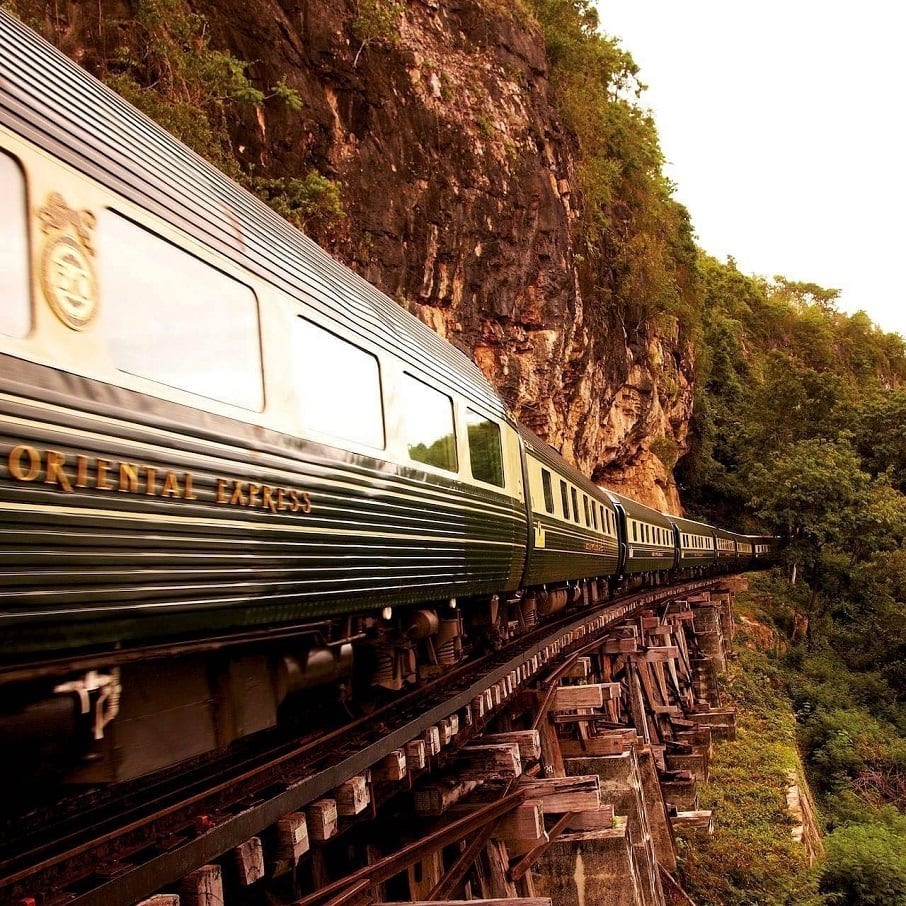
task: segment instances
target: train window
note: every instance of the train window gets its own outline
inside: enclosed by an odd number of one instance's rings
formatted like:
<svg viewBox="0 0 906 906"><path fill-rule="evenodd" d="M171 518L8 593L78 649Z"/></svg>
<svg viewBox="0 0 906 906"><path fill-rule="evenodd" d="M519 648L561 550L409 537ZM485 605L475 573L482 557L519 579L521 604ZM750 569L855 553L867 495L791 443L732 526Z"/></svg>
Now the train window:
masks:
<svg viewBox="0 0 906 906"><path fill-rule="evenodd" d="M263 388L257 300L251 289L169 242L109 210L104 210L99 220L99 281L103 289L106 322L113 361L120 370L189 392L251 410L263 409Z"/></svg>
<svg viewBox="0 0 906 906"><path fill-rule="evenodd" d="M407 374L402 385L401 406L404 414L403 429L410 459L448 471L458 471L458 462L456 452L452 401L449 396L428 386L421 381Z"/></svg>
<svg viewBox="0 0 906 906"><path fill-rule="evenodd" d="M632 531L633 541L638 541L637 530L637 524L633 519L632 523Z"/></svg>
<svg viewBox="0 0 906 906"><path fill-rule="evenodd" d="M599 529L598 528L597 508L592 501L591 508L592 522L595 530Z"/></svg>
<svg viewBox="0 0 906 906"><path fill-rule="evenodd" d="M570 511L568 489L566 482L561 479L560 484L561 497L564 517L568 520L570 517Z"/></svg>
<svg viewBox="0 0 906 906"><path fill-rule="evenodd" d="M472 475L476 480L503 487L505 482L503 466L500 428L498 424L468 408L466 417Z"/></svg>
<svg viewBox="0 0 906 906"><path fill-rule="evenodd" d="M0 332L8 336L24 337L30 329L29 276L30 269L27 233L27 212L23 174L15 161L4 153L0 153L0 299L4 299L0 311Z"/></svg>
<svg viewBox="0 0 906 906"><path fill-rule="evenodd" d="M383 449L385 442L379 362L374 356L317 325L302 318L295 318L293 324L291 352L295 384L298 391L300 412L304 429Z"/></svg>
<svg viewBox="0 0 906 906"><path fill-rule="evenodd" d="M572 487L570 488L572 503L573 520L578 523L580 520L579 515L578 496L576 488Z"/></svg>
<svg viewBox="0 0 906 906"><path fill-rule="evenodd" d="M591 525L589 505L589 500L587 496L583 494L583 504L584 518L586 527L590 527Z"/></svg>
<svg viewBox="0 0 906 906"><path fill-rule="evenodd" d="M542 482L542 486L546 511L551 514L554 513L554 500L552 486L551 473L546 469L542 468L541 472Z"/></svg>

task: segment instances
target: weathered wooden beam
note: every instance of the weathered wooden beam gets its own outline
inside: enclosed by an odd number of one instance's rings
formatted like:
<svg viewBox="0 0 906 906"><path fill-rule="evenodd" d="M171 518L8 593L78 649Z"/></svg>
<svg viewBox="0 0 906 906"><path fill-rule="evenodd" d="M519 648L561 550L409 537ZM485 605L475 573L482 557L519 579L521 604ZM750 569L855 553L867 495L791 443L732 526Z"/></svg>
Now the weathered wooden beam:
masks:
<svg viewBox="0 0 906 906"><path fill-rule="evenodd" d="M314 841L324 842L337 834L338 822L337 802L333 799L324 798L313 802L306 807L305 812L309 838Z"/></svg>
<svg viewBox="0 0 906 906"><path fill-rule="evenodd" d="M367 779L365 775L357 775L344 782L335 791L337 814L343 817L354 817L366 809L370 801Z"/></svg>
<svg viewBox="0 0 906 906"><path fill-rule="evenodd" d="M242 886L248 887L264 877L265 872L263 846L260 837L253 837L233 849L233 860L239 881Z"/></svg>
<svg viewBox="0 0 906 906"><path fill-rule="evenodd" d="M588 810L574 814L568 825L568 829L578 831L595 830L612 827L614 820L614 806L610 804L605 804L596 809Z"/></svg>
<svg viewBox="0 0 906 906"><path fill-rule="evenodd" d="M518 746L520 757L524 763L538 760L541 756L541 747L540 734L538 730L521 730L501 733L487 734L481 737L483 744L495 744L514 743Z"/></svg>
<svg viewBox="0 0 906 906"><path fill-rule="evenodd" d="M460 750L455 757L455 768L460 779L488 780L497 779L512 779L522 774L522 765L518 745L514 742L488 745L478 744L470 745Z"/></svg>
<svg viewBox="0 0 906 906"><path fill-rule="evenodd" d="M462 839L487 823L493 821L517 807L525 800L525 794L519 790L463 818L446 824L435 832L422 837L417 841L373 864L361 868L344 878L324 885L319 889L297 900L294 906L312 906L325 903L329 898L343 892L364 881L372 886L385 882L433 852Z"/></svg>
<svg viewBox="0 0 906 906"><path fill-rule="evenodd" d="M216 864L210 864L201 867L192 872L183 879L180 886L180 900L181 906L222 906L224 900L221 867Z"/></svg>
<svg viewBox="0 0 906 906"><path fill-rule="evenodd" d="M404 749L397 749L386 756L372 768L372 775L374 780L382 782L399 782L407 777L407 766L406 753Z"/></svg>
<svg viewBox="0 0 906 906"><path fill-rule="evenodd" d="M438 781L422 786L414 791L414 804L416 813L425 816L437 816L442 814L453 805L480 785L480 781L471 779L452 781Z"/></svg>
<svg viewBox="0 0 906 906"><path fill-rule="evenodd" d="M513 881L517 881L524 876L552 842L558 838L568 826L570 821L575 816L567 811L548 832L548 840L532 850L521 859L510 871L510 876Z"/></svg>
<svg viewBox="0 0 906 906"><path fill-rule="evenodd" d="M585 739L579 740L560 739L560 746L561 754L566 758L589 756L605 756L622 754L627 745L622 737L602 736L591 736Z"/></svg>
<svg viewBox="0 0 906 906"><path fill-rule="evenodd" d="M620 694L619 684L591 684L571 686L561 686L556 689L549 709L553 712L586 708L601 708L606 700L618 698Z"/></svg>
<svg viewBox="0 0 906 906"><path fill-rule="evenodd" d="M508 843L513 840L538 840L543 834L545 830L544 825L543 810L539 801L530 801L523 804L499 821L495 829L493 836Z"/></svg>
<svg viewBox="0 0 906 906"><path fill-rule="evenodd" d="M573 777L554 777L534 779L521 779L518 789L526 794L526 801L540 800L545 814L558 814L568 812L579 812L589 809L598 808L601 804L600 778L596 775L581 775Z"/></svg>

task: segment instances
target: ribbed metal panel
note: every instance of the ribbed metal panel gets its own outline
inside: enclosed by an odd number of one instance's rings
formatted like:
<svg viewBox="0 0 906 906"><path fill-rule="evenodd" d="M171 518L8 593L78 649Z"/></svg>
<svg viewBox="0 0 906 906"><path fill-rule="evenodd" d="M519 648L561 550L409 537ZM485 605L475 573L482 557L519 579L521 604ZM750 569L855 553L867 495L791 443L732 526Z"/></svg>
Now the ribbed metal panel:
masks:
<svg viewBox="0 0 906 906"><path fill-rule="evenodd" d="M582 525L557 519L535 511L532 518L543 529L545 538L544 547L533 547L526 577L526 585L537 585L614 575L618 566L618 543L616 538L602 535ZM520 426L520 434L528 454L542 463L555 477L564 478L586 493L597 504L603 504L611 513L616 525L616 511L608 495L571 465L556 451L527 428Z"/></svg>
<svg viewBox="0 0 906 906"><path fill-rule="evenodd" d="M525 513L518 501L420 472L310 444L222 421L203 434L193 427L197 412L168 404L166 430L136 421L132 413L158 409L163 403L124 393L119 411L86 404L66 410L44 398L53 394L10 392L12 377L0 367L0 457L18 445L62 455L73 486L78 455L109 461L108 489L72 487L69 493L42 480L17 480L5 473L0 483L0 640L5 654L295 620L390 604L408 604L513 589L518 583L525 555ZM216 502L218 478L303 490L310 495L311 513L292 513ZM156 468L158 491L165 473L192 474L193 500L118 490L115 471L120 461Z"/></svg>
<svg viewBox="0 0 906 906"><path fill-rule="evenodd" d="M712 566L716 559L716 554L714 550L698 548L684 544L682 535L685 533L713 539L713 530L709 525L673 515L667 515L668 520L676 527L679 546L679 560L677 566L682 569L705 567Z"/></svg>

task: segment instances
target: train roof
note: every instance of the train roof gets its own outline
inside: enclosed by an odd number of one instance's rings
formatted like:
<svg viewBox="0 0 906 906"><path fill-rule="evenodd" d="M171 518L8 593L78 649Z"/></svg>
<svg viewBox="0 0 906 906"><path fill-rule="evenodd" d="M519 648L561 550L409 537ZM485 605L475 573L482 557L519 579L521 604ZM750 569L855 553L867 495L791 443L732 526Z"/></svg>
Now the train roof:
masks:
<svg viewBox="0 0 906 906"><path fill-rule="evenodd" d="M610 502L607 491L599 487L570 463L554 448L523 425L518 424L518 431L527 449L554 472L568 478L596 499L606 503Z"/></svg>
<svg viewBox="0 0 906 906"><path fill-rule="evenodd" d="M683 531L688 533L710 535L713 530L712 526L706 523L671 514L666 514L669 521L675 524Z"/></svg>
<svg viewBox="0 0 906 906"><path fill-rule="evenodd" d="M333 258L280 216L5 11L0 8L0 122L126 198L244 266L260 278L280 288L396 356L415 369L435 374L443 383L502 418L511 419L505 405L478 367L466 356L383 293Z"/></svg>
<svg viewBox="0 0 906 906"><path fill-rule="evenodd" d="M648 522L655 525L670 528L669 517L660 511L611 490L604 490L613 501L620 504L630 518Z"/></svg>

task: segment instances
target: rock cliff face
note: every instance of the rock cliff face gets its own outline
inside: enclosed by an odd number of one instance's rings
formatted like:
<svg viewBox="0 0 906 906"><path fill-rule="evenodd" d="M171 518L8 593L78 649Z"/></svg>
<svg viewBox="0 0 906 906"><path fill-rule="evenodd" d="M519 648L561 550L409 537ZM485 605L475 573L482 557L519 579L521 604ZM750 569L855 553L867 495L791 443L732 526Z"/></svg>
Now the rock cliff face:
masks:
<svg viewBox="0 0 906 906"><path fill-rule="evenodd" d="M475 359L508 402L516 416L596 480L662 508L679 509L669 467L685 449L692 402L693 364L691 348L677 335L659 333L648 325L626 325L601 273L592 273L574 223L581 206L572 141L559 116L540 29L520 4L494 0L234 0L195 0L190 6L208 20L212 43L249 62L248 73L256 86L286 83L298 92L303 107L296 112L272 98L234 124L235 147L244 164L269 175L298 176L314 169L340 184L347 217L313 236L326 248ZM392 18L368 23L364 13L381 9Z"/></svg>

